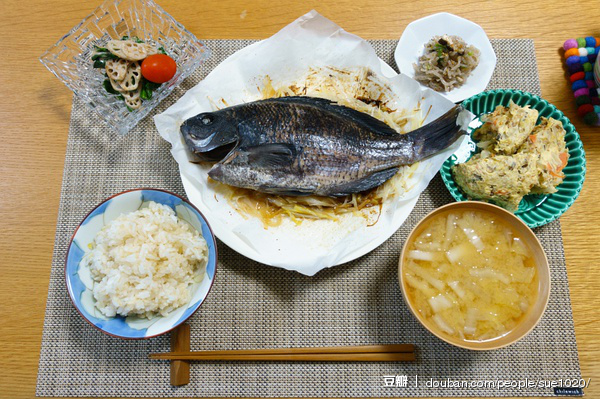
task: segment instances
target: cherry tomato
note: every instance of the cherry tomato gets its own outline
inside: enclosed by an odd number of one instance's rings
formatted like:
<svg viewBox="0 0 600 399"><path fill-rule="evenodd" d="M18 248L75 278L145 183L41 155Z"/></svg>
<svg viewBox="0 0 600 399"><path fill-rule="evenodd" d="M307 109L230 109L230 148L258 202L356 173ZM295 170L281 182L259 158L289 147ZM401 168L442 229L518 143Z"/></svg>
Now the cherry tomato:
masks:
<svg viewBox="0 0 600 399"><path fill-rule="evenodd" d="M155 83L163 83L168 81L175 75L177 67L175 61L167 55L163 54L154 54L156 55L151 55L145 58L141 66L141 72L144 78Z"/></svg>

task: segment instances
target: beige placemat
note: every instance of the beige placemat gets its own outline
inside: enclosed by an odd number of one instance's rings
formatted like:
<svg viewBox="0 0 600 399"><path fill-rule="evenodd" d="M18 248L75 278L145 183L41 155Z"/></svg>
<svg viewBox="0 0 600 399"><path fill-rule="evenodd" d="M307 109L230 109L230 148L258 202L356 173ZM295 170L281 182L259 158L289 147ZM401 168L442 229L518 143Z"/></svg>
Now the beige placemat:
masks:
<svg viewBox="0 0 600 399"><path fill-rule="evenodd" d="M522 396L555 395L549 383L560 379L580 377L560 226L554 222L536 230L550 261L553 283L549 306L539 326L523 340L507 348L490 352L471 352L447 345L422 328L404 305L397 281L397 263L402 243L413 225L431 210L452 200L438 175L423 194L409 218L396 234L373 252L352 262L323 271L312 277L259 264L240 255L219 242L220 259L215 284L199 312L190 319L193 350L401 343L415 343L418 348L418 361L411 363L244 363L229 362L196 363L191 366L191 384L177 388L169 386L169 362L148 360L148 353L169 351L169 335L143 341L125 341L104 335L84 322L69 300L64 281L64 260L70 235L89 210L108 196L127 189L142 187L157 187L184 194L176 164L170 155L168 145L159 136L150 117L123 138L110 132L101 121L76 98L73 105L37 383L37 394L43 396L237 396L254 397L299 396L369 397L382 396ZM533 40L492 40L499 61L489 88L516 88L540 94ZM179 88L157 111L162 111L229 55L252 41L215 40L206 42L213 51L211 59ZM392 55L396 42L377 40L371 42L383 60L395 67ZM498 388L497 381L514 386Z"/></svg>

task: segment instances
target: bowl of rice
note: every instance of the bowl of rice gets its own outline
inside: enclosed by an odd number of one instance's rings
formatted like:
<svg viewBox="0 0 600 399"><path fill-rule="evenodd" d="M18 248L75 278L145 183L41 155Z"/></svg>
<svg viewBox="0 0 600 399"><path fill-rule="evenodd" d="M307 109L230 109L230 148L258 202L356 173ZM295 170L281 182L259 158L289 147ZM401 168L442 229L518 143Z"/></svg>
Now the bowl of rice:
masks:
<svg viewBox="0 0 600 399"><path fill-rule="evenodd" d="M162 190L145 188L122 192L107 199L94 208L84 219L75 231L69 245L66 259L65 272L67 290L76 309L87 322L110 336L127 339L143 339L155 337L170 331L191 317L205 300L214 281L217 262L217 248L214 236L204 216L189 202L175 194Z"/></svg>

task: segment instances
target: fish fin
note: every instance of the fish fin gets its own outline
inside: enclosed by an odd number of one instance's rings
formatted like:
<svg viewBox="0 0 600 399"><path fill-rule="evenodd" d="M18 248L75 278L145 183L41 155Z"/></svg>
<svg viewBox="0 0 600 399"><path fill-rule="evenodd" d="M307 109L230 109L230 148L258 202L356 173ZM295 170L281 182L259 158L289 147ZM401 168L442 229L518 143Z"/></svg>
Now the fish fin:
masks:
<svg viewBox="0 0 600 399"><path fill-rule="evenodd" d="M408 133L402 136L412 143L412 157L415 158L410 160L406 163L413 163L440 152L448 147L466 133L458 123L458 119L460 115L464 110L463 106L458 105L451 108L448 112L432 122Z"/></svg>
<svg viewBox="0 0 600 399"><path fill-rule="evenodd" d="M288 166L293 163L293 162L296 157L296 150L293 145L285 143L272 143L268 144L245 147L240 147L235 151L238 152L238 156L247 156L248 163L258 167L273 168Z"/></svg>
<svg viewBox="0 0 600 399"><path fill-rule="evenodd" d="M368 129L383 136L397 136L398 132L385 123L377 119L366 113L358 111L348 107L338 104L331 100L313 97L291 96L267 100L284 103L305 104L319 107L343 117L350 119L364 126Z"/></svg>
<svg viewBox="0 0 600 399"><path fill-rule="evenodd" d="M391 178L398 172L399 168L396 167L388 169L375 172L358 180L331 187L325 195L334 196L343 196L355 193L369 190L382 184Z"/></svg>

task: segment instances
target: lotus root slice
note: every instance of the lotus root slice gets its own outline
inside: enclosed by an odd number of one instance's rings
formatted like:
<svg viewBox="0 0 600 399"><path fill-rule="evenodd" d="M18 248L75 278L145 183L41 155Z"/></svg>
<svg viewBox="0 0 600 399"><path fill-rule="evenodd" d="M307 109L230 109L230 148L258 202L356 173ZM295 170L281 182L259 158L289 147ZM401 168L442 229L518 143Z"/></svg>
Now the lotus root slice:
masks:
<svg viewBox="0 0 600 399"><path fill-rule="evenodd" d="M129 61L122 59L116 60L110 60L106 61L106 65L105 68L108 76L112 79L116 81L120 81L124 79L127 73L128 69Z"/></svg>
<svg viewBox="0 0 600 399"><path fill-rule="evenodd" d="M142 60L148 56L145 43L138 43L128 40L123 41L122 49L121 49L124 55L123 59L124 58L130 61L138 61Z"/></svg>
<svg viewBox="0 0 600 399"><path fill-rule="evenodd" d="M158 54L158 50L153 46L147 43L144 44L146 50L147 56Z"/></svg>
<svg viewBox="0 0 600 399"><path fill-rule="evenodd" d="M107 44L107 49L114 55L115 55L120 58L124 58L124 55L122 50L123 42L124 41L118 40L109 40Z"/></svg>
<svg viewBox="0 0 600 399"><path fill-rule="evenodd" d="M121 86L122 90L128 91L132 91L138 89L139 84L141 80L141 65L137 62L133 62L129 64L126 75L123 80L119 82L120 86Z"/></svg>
<svg viewBox="0 0 600 399"><path fill-rule="evenodd" d="M121 86L120 83L122 81L116 81L109 76L109 80L113 89L121 93L125 91Z"/></svg>
<svg viewBox="0 0 600 399"><path fill-rule="evenodd" d="M140 97L141 87L138 88L138 89L130 91L123 92L122 94L124 98L126 104L132 109L136 109L140 108L142 102Z"/></svg>

